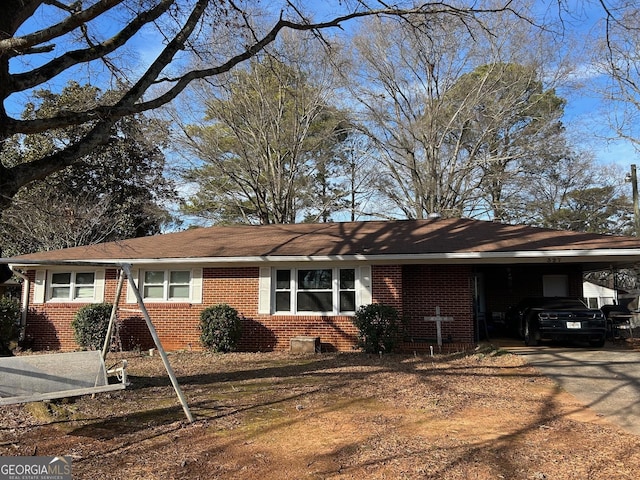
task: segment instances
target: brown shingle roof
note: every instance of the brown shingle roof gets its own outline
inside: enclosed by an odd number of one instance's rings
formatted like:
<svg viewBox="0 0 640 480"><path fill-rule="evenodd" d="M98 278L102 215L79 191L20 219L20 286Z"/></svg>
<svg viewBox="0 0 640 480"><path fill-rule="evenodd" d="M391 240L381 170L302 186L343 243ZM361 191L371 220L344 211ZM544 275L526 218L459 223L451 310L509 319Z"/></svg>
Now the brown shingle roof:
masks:
<svg viewBox="0 0 640 480"><path fill-rule="evenodd" d="M219 226L192 229L180 232L21 256L14 259L34 261L167 259L284 256L306 257L310 256L365 255L370 256L426 254L571 250L640 249L640 241L634 237L621 237L508 225L492 222L464 219L430 219L424 220L379 221L313 224L298 224L255 226Z"/></svg>

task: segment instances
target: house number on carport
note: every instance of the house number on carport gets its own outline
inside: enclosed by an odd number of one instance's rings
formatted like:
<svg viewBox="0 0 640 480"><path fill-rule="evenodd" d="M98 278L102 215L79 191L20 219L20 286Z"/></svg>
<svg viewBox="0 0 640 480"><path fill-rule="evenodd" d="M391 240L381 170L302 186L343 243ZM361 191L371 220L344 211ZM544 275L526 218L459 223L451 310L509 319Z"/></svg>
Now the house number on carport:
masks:
<svg viewBox="0 0 640 480"><path fill-rule="evenodd" d="M548 258L547 259L547 263L560 263L561 261L561 259L557 257L550 257Z"/></svg>

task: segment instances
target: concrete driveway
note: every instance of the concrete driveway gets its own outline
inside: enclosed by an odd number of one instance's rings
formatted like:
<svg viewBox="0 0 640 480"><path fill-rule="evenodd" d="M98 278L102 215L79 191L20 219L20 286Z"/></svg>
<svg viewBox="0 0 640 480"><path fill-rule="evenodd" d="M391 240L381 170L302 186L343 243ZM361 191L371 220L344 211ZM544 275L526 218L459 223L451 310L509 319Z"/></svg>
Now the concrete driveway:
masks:
<svg viewBox="0 0 640 480"><path fill-rule="evenodd" d="M544 375L554 380L566 391L573 395L590 408L613 423L634 434L640 435L640 353L618 348L608 343L603 349L583 348L576 346L563 346L549 345L534 347L525 347L516 340L508 342L498 342L501 348L524 357L528 364L536 368Z"/></svg>

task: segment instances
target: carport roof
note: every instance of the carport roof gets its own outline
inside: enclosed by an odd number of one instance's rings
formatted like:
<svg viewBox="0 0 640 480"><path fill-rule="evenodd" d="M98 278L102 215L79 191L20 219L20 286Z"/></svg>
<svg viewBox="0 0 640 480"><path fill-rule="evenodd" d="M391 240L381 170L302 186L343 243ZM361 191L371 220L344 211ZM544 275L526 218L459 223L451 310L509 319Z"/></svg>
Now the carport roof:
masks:
<svg viewBox="0 0 640 480"><path fill-rule="evenodd" d="M619 261L632 262L640 260L640 240L634 237L624 237L547 229L467 219L428 219L424 220L411 220L251 226L214 226L121 241L84 246L13 257L10 263L15 265L74 261L144 263L196 260L210 262L346 259L400 261L499 261L503 263L508 261L556 257L579 261Z"/></svg>

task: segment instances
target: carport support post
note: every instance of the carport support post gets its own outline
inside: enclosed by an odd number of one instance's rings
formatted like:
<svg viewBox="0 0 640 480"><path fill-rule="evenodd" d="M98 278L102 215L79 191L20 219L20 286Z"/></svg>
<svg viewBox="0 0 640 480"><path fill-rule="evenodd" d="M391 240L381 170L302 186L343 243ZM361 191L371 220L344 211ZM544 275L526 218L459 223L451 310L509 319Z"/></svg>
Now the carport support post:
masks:
<svg viewBox="0 0 640 480"><path fill-rule="evenodd" d="M128 279L130 285L136 297L139 306L154 342L162 359L164 365L177 396L182 406L184 412L189 422L193 423L194 420L191 413L183 393L176 378L165 351L161 343L154 326L151 320L139 290L131 273L131 264L122 264L122 268Z"/></svg>

